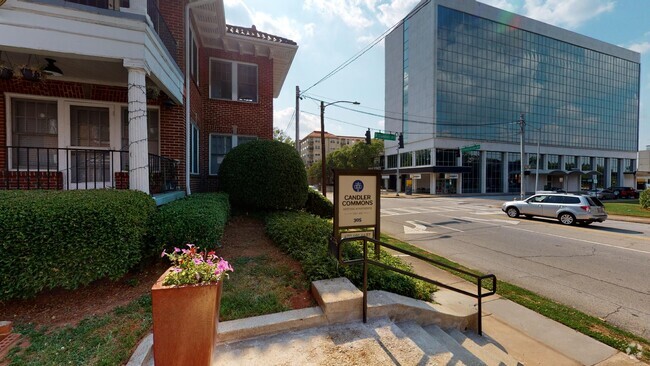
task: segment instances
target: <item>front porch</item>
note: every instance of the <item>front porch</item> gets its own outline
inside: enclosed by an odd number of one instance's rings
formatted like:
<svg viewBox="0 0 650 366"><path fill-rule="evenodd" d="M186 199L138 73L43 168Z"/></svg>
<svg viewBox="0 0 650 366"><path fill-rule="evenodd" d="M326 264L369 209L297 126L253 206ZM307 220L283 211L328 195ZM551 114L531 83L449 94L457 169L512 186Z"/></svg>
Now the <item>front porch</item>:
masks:
<svg viewBox="0 0 650 366"><path fill-rule="evenodd" d="M72 190L79 189L83 190L94 189L129 189L129 152L125 150L70 148L55 148L12 146L7 146L5 150L4 169L0 170L0 189L7 190ZM148 157L149 177L149 192L153 195L169 192L179 191L180 187L178 177L179 161L150 153Z"/></svg>

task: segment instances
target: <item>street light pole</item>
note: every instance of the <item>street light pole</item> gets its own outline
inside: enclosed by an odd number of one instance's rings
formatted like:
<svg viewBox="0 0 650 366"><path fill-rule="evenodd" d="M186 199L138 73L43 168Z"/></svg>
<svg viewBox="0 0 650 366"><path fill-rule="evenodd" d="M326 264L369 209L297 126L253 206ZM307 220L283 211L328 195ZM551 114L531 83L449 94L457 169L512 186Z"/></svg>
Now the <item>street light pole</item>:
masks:
<svg viewBox="0 0 650 366"><path fill-rule="evenodd" d="M525 139L524 135L525 131L525 125L524 114L522 113L518 122L520 126L521 131L520 162L520 199L523 200L525 195L524 178L524 148Z"/></svg>
<svg viewBox="0 0 650 366"><path fill-rule="evenodd" d="M341 103L348 103L356 105L359 105L360 103L356 101L348 101L342 100L325 104L323 100L320 103L320 109L321 129L320 133L321 147L321 193L326 197L326 172L325 139L324 116L326 107L334 104Z"/></svg>

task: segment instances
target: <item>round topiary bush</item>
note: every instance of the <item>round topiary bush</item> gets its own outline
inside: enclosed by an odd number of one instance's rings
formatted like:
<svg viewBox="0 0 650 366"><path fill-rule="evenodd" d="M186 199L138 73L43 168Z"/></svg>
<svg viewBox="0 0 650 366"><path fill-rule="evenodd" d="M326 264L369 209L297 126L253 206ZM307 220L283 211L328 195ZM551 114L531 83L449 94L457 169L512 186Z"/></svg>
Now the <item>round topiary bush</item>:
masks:
<svg viewBox="0 0 650 366"><path fill-rule="evenodd" d="M298 153L294 148L287 144L272 140L257 140L237 146L226 155L219 170L219 188L229 194L231 205L236 206L263 209L299 209L303 208L307 199L308 188L306 171L303 163Z"/></svg>
<svg viewBox="0 0 650 366"><path fill-rule="evenodd" d="M639 202L642 208L646 209L650 208L650 189L645 189L640 193L639 198Z"/></svg>

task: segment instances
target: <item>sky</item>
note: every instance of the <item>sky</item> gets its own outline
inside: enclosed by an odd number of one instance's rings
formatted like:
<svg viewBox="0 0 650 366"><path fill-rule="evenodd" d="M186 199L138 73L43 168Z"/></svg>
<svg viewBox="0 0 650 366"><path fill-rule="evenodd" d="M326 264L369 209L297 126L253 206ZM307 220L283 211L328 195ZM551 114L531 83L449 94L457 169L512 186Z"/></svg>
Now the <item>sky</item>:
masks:
<svg viewBox="0 0 650 366"><path fill-rule="evenodd" d="M327 107L325 111L325 130L336 135L357 136L363 137L369 127L373 133L384 129L383 115L391 111L384 111L384 46L382 41L362 54L367 49L417 5L417 0L224 0L226 22L230 24L249 27L254 24L258 30L288 38L297 42L299 47L280 94L274 101L274 126L295 140L296 131L295 108L296 85L304 92L300 105L300 139L311 132L320 130L319 99L328 102L343 100L360 102L358 106L341 103ZM481 0L481 2L609 43L631 49L641 54L641 73L639 149L643 151L650 142L650 0ZM347 62L349 64L325 80L320 80ZM361 112L352 111L340 107L351 107Z"/></svg>

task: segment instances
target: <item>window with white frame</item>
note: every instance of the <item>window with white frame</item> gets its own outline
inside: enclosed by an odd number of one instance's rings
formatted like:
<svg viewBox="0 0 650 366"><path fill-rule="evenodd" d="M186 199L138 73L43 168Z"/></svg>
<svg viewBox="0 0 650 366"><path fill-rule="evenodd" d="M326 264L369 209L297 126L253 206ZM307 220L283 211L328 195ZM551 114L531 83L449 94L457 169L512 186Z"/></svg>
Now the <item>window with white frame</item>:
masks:
<svg viewBox="0 0 650 366"><path fill-rule="evenodd" d="M215 99L224 99L236 101L253 102L258 102L258 70L257 65L241 63L216 59L210 59L210 98Z"/></svg>
<svg viewBox="0 0 650 366"><path fill-rule="evenodd" d="M209 149L209 175L218 175L221 164L225 155L237 146L257 139L257 137L251 136L238 136L232 135L210 134Z"/></svg>
<svg viewBox="0 0 650 366"><path fill-rule="evenodd" d="M10 153L12 157L12 168L56 168L57 150L41 149L18 149L18 147L47 148L58 148L58 115L57 102L53 101L22 99L12 99L11 120L11 146Z"/></svg>
<svg viewBox="0 0 650 366"><path fill-rule="evenodd" d="M191 123L190 140L190 174L199 174L199 129L195 123Z"/></svg>
<svg viewBox="0 0 650 366"><path fill-rule="evenodd" d="M159 113L157 109L147 109L147 128L148 150L148 154L160 155L159 121ZM129 129L128 122L129 124L128 110L127 108L122 108L122 151L129 151Z"/></svg>

